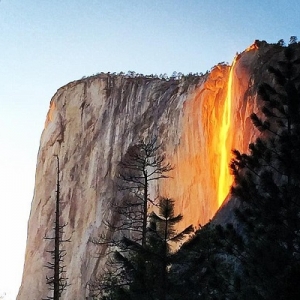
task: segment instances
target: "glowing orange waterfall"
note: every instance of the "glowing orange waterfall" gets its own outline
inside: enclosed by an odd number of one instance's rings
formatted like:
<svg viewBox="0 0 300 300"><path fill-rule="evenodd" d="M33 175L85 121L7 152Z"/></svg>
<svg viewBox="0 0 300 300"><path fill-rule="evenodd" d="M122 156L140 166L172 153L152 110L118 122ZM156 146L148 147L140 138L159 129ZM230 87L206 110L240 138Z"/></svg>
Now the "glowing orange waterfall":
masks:
<svg viewBox="0 0 300 300"><path fill-rule="evenodd" d="M230 135L231 116L232 94L233 71L237 56L235 57L231 66L229 74L228 82L226 99L225 100L223 113L221 126L219 135L220 139L220 168L219 172L218 193L218 205L221 206L221 205L228 194L230 187L232 183L232 177L229 172L230 152L228 148L228 138Z"/></svg>
<svg viewBox="0 0 300 300"><path fill-rule="evenodd" d="M253 101L245 100L245 93L249 87L249 76L248 72L249 64L257 53L252 46L250 49L236 56L231 66L220 64L214 67L183 103L182 116L178 129L179 137L166 144L167 161L175 167L169 174L170 179L161 182L156 194L175 199L177 212L185 216L180 226L182 230L191 223L198 225L207 223L216 213L229 193L233 180L229 167L232 148L243 152L247 151L249 142L254 135L248 127L248 117L253 110Z"/></svg>

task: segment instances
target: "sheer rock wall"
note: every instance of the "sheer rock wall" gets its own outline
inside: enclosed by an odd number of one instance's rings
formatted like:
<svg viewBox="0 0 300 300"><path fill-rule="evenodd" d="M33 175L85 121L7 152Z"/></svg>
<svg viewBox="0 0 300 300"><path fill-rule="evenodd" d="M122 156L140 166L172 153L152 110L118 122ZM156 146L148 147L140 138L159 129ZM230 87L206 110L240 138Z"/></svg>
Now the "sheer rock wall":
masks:
<svg viewBox="0 0 300 300"><path fill-rule="evenodd" d="M51 249L51 242L44 239L44 236L51 236L54 218L56 181L56 160L54 155L59 155L61 172L60 178L62 206L62 221L67 223L65 237L71 237L71 242L64 245L66 252L65 263L70 285L64 293L63 299L85 299L88 295L87 282L101 272L105 260L98 259L100 253L105 253L105 247L97 247L88 240L108 232L104 221L114 222L116 216L111 208L114 202L123 199L115 187L115 182L117 165L131 145L146 137L157 136L170 163L174 166L174 170L169 174L172 178L160 180L157 185L151 187L151 197L166 196L173 198L176 202L176 209L185 216L182 227L193 223L196 227L212 218L219 207L216 194L218 182L219 166L219 131L222 121L222 115L228 87L229 66L217 65L207 75L166 80L147 77L131 78L127 76L102 74L70 83L59 89L52 99L41 138L37 163L35 187L28 227L28 238L22 283L17 300L40 299L47 296L48 290L45 277L49 272L44 266L51 259L46 251ZM253 67L256 63L259 50L252 50L242 53L238 58L233 70L231 125L228 140L228 154L233 147L246 152L250 140L254 139L255 133L250 124L249 114L256 109L256 97L247 94Z"/></svg>

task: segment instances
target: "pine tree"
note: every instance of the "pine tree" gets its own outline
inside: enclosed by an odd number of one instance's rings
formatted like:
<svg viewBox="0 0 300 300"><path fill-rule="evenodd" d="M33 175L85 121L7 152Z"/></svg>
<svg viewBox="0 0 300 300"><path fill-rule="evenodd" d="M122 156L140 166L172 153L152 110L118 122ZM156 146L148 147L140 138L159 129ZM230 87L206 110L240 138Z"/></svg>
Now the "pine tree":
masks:
<svg viewBox="0 0 300 300"><path fill-rule="evenodd" d="M262 118L252 113L251 118L255 126L262 134L254 143L249 145L250 154L244 154L234 151L235 157L231 163L231 167L235 180L231 193L241 201L241 207L236 210L236 216L240 226L239 230L230 225L226 230L220 230L225 240L230 241L228 245L229 253L235 255L240 266L240 273L236 273L238 283L236 291L239 295L238 299L300 299L300 290L299 286L300 274L300 135L300 84L299 67L300 59L296 58L295 44L291 44L283 50L283 60L279 61L277 66L269 66L270 80L261 85L258 92L264 103L262 110Z"/></svg>
<svg viewBox="0 0 300 300"><path fill-rule="evenodd" d="M148 246L151 252L155 254L157 258L156 267L158 267L157 273L160 275L154 283L153 288L158 290L159 300L165 300L170 292L169 281L169 270L174 254L172 250L172 246L174 247L184 240L186 236L193 232L193 226L191 225L186 228L182 231L178 233L176 230L176 226L184 217L180 214L175 216L174 209L174 200L167 198L161 198L159 205L159 212L157 215L154 211L151 215L151 223L149 241L148 240L149 245Z"/></svg>
<svg viewBox="0 0 300 300"><path fill-rule="evenodd" d="M155 199L150 198L149 186L152 182L169 177L165 174L172 169L171 165L165 162L165 155L162 154L162 145L157 143L157 137L150 140L143 140L129 148L129 150L119 164L119 171L117 180L119 190L125 195L121 202L116 204L115 209L119 221L117 225L108 224L108 229L112 230L112 236L122 236L118 239L108 240L102 237L91 241L96 244L109 246L108 254L115 253L115 257L109 258L107 265L107 272L100 278L89 284L90 290L97 294L101 294L101 290L108 290L110 285L114 285L117 277L120 286L132 280L127 278L129 272L124 267L130 263L125 261L130 257L133 262L134 258L129 254L128 243L131 243L131 247L139 249L146 248L147 242L147 225L150 213L149 208L155 204ZM140 284L146 291L146 271L140 271L139 278ZM147 267L140 263L140 269ZM115 252L116 248L120 250ZM109 275L113 272L112 276Z"/></svg>
<svg viewBox="0 0 300 300"><path fill-rule="evenodd" d="M233 291L233 285L232 274L234 271L232 264L228 260L228 255L225 256L219 241L220 237L218 235L214 225L210 222L202 227L196 232L194 237L183 245L175 256L171 269L170 278L172 289L172 299L183 299L187 298L191 300L232 299Z"/></svg>
<svg viewBox="0 0 300 300"><path fill-rule="evenodd" d="M159 212L151 214L150 220L150 225L148 229L149 234L147 236L146 245L142 245L137 242L124 237L122 243L127 252L115 251L115 260L120 264L120 268L121 272L110 277L110 283L115 282L117 283L111 286L106 295L103 299L122 299L151 300L165 300L171 292L169 284L169 268L175 253L171 249L171 242L175 245L182 240L194 230L191 225L179 233L176 232L175 227L182 219L182 215L174 215L174 201L167 198L161 198L159 205Z"/></svg>
<svg viewBox="0 0 300 300"><path fill-rule="evenodd" d="M126 195L122 204L116 204L117 211L121 218L121 224L118 230L126 231L125 230L132 232L131 239L138 241L140 241L143 246L146 244L147 225L149 214L149 206L155 204L153 199L150 198L149 186L150 182L169 177L165 174L172 170L171 164L165 162L165 155L161 154L162 150L162 145L157 143L157 139L156 137L148 141L143 140L129 149L125 157L119 164L119 169L120 171L118 176L119 182L119 189L123 191Z"/></svg>

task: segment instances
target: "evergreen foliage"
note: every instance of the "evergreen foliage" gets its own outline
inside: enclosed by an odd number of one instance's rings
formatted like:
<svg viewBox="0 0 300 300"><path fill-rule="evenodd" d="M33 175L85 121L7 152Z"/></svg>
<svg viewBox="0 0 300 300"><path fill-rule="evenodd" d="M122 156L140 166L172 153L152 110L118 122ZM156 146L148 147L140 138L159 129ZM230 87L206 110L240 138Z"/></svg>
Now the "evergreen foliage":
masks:
<svg viewBox="0 0 300 300"><path fill-rule="evenodd" d="M232 286L231 275L233 271L232 266L228 263L218 242L218 236L214 226L210 222L197 231L193 239L184 244L175 257L171 271L172 293L173 299L185 299L187 298L192 300L201 299L228 299L232 292Z"/></svg>
<svg viewBox="0 0 300 300"><path fill-rule="evenodd" d="M167 295L171 294L171 284L169 281L169 269L175 257L171 247L178 247L178 243L182 242L186 237L188 235L193 232L193 226L191 225L186 228L182 231L178 233L175 227L184 217L180 214L175 216L174 209L174 200L167 198L161 198L159 205L159 213L157 214L153 212L151 215L151 219L150 234L148 240L149 247L151 252L155 253L157 260L156 266L158 267L157 273L161 275L159 279L158 277L155 283L159 290L157 299L167 299Z"/></svg>
<svg viewBox="0 0 300 300"><path fill-rule="evenodd" d="M298 283L300 279L300 159L300 86L299 65L300 61L296 56L292 43L284 51L284 56L277 66L269 66L270 81L261 85L258 92L264 103L261 117L255 114L250 115L253 123L262 133L262 137L257 139L255 143L249 145L250 154L248 155L234 151L235 157L231 163L231 167L235 180L232 190L232 194L240 199L241 207L235 211L236 217L240 225L239 232L233 226L229 226L225 229L218 227L219 233L229 246L226 252L238 258L239 270L236 274L236 293L239 299L300 299L300 288Z"/></svg>
<svg viewBox="0 0 300 300"><path fill-rule="evenodd" d="M117 283L114 293L118 290L123 293L126 290L119 288L131 282L139 282L138 287L142 286L145 292L147 289L147 266L134 254L142 250L149 254L149 249L146 251L148 243L147 241L148 235L147 225L150 215L149 208L156 205L154 199L150 199L149 185L160 179L167 178L166 173L172 169L171 165L165 162L165 157L162 153L162 145L157 143L157 137L147 141L143 140L129 148L129 150L119 164L118 187L125 196L120 203L117 203L115 208L119 221L118 225L108 224L109 229L114 233L118 232L121 238L112 240L106 240L102 238L91 240L96 244L102 245L105 244L111 248L107 253L114 253L114 257L109 258L106 274L101 278L89 284L90 288L96 295L108 290ZM131 277L139 273L135 280ZM137 261L140 263L137 270Z"/></svg>
<svg viewBox="0 0 300 300"><path fill-rule="evenodd" d="M129 149L126 155L120 163L119 166L119 189L123 191L126 195L121 204L117 204L117 212L120 216L121 220L121 224L118 230L127 231L131 234L131 239L140 242L143 246L146 244L147 224L149 213L149 205L154 203L154 199L151 199L149 193L149 184L154 181L164 178L168 178L166 173L172 170L172 166L168 163L165 162L165 155L161 154L161 144L157 144L157 139L156 137L149 141L143 140Z"/></svg>
<svg viewBox="0 0 300 300"><path fill-rule="evenodd" d="M171 292L170 273L170 265L175 255L172 249L171 243L177 243L181 241L193 231L193 227L189 226L179 233L176 232L175 227L182 219L182 215L174 215L174 201L167 198L161 198L159 205L159 213L152 213L146 242L143 246L137 242L124 237L122 240L123 249L115 251L114 259L119 265L118 272L110 275L108 278L105 294L101 299L113 300L117 299L162 300L170 299Z"/></svg>

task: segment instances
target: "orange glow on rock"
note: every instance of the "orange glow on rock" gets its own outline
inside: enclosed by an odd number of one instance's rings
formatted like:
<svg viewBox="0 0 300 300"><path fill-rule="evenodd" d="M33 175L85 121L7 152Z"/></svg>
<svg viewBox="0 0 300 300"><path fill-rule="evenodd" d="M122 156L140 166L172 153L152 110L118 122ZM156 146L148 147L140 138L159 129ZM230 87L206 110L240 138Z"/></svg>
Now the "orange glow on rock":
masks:
<svg viewBox="0 0 300 300"><path fill-rule="evenodd" d="M178 231L192 223L196 225L205 224L215 213L219 209L218 196L218 186L220 166L220 128L221 128L229 74L229 67L225 65L218 65L212 69L210 73L204 81L194 91L184 103L183 108L183 115L180 128L180 138L177 143L167 143L169 148L166 148L167 159L175 168L168 174L171 178L162 182L158 194L172 198L176 200L176 213L180 213L185 216L179 227ZM231 144L228 151L230 155Z"/></svg>
<svg viewBox="0 0 300 300"><path fill-rule="evenodd" d="M53 121L53 116L56 109L56 106L54 101L51 101L50 104L49 110L46 117L44 128L46 128L48 124L52 121Z"/></svg>
<svg viewBox="0 0 300 300"><path fill-rule="evenodd" d="M255 131L249 117L254 110L256 100L251 96L246 96L249 86L251 64L257 55L258 51L245 51L235 57L231 66L220 64L214 67L201 83L191 90L187 98L183 103L183 107L177 106L181 111L181 117L177 129L178 137L164 136L166 148L166 160L174 166L174 170L169 173L170 179L161 181L158 188L154 194L171 198L176 201L175 213L181 213L184 217L178 228L179 231L192 224L196 226L205 224L214 216L228 195L233 181L229 167L232 150L236 149L242 152L247 152L249 143L255 139ZM168 115L165 120L173 120ZM174 128L172 123L169 123L170 128ZM175 113L169 110L170 114Z"/></svg>
<svg viewBox="0 0 300 300"><path fill-rule="evenodd" d="M246 153L249 143L254 137L250 124L249 116L253 110L253 101L244 97L249 85L249 76L248 72L249 64L255 55L257 51L248 51L235 57L231 66L221 65L214 67L202 83L196 87L194 91L184 103L180 131L180 139L171 143L165 143L169 146L166 149L167 159L175 168L168 174L171 178L162 182L159 187L158 194L175 199L177 213L182 213L184 217L180 230L192 223L196 225L204 224L210 220L223 203L229 193L233 180L229 167L232 149L237 149Z"/></svg>
<svg viewBox="0 0 300 300"><path fill-rule="evenodd" d="M223 111L222 122L219 132L220 142L220 165L218 187L218 204L220 207L227 196L231 185L233 180L230 174L229 169L229 165L231 157L231 152L230 148L231 144L230 138L231 134L230 132L231 122L231 113L232 93L233 73L234 67L236 60L236 56L230 69L228 80L227 90L227 94L225 100Z"/></svg>
<svg viewBox="0 0 300 300"><path fill-rule="evenodd" d="M244 52L247 52L253 50L257 50L258 48L257 44L254 42L254 43L244 50Z"/></svg>

